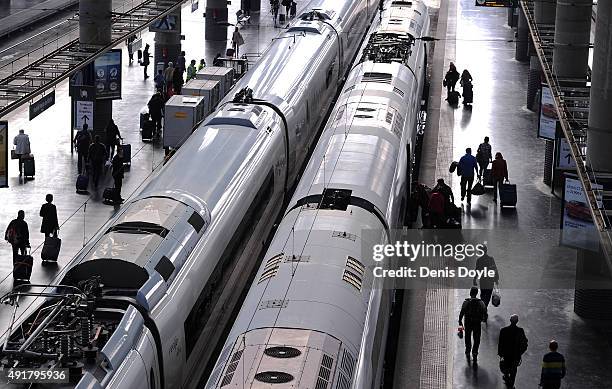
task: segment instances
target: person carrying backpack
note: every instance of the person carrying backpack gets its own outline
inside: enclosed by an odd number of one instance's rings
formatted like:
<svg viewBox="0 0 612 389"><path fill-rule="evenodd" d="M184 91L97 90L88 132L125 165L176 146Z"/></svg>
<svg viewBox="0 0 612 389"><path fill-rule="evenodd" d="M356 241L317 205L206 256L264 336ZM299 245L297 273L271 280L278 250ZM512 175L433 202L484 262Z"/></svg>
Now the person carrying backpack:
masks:
<svg viewBox="0 0 612 389"><path fill-rule="evenodd" d="M107 160L108 156L105 146L100 141L100 136L96 134L94 143L90 147L88 152L88 156L90 163L93 178L94 186L97 189L100 176L104 166L105 161Z"/></svg>
<svg viewBox="0 0 612 389"><path fill-rule="evenodd" d="M473 363L477 364L478 349L479 349L481 334L481 323L486 320L487 313L487 309L483 301L476 297L478 293L478 288L473 286L470 290L470 297L463 302L459 317L459 325L465 327L465 352L468 363L470 360L470 354L472 355ZM465 326L463 323L465 317ZM472 335L473 337L473 345L472 342Z"/></svg>
<svg viewBox="0 0 612 389"><path fill-rule="evenodd" d="M81 130L77 132L73 141L77 152L78 161L77 165L79 174L84 174L86 167L88 156L89 147L91 143L91 136L88 130L88 124L84 123Z"/></svg>
<svg viewBox="0 0 612 389"><path fill-rule="evenodd" d="M488 166L491 161L492 163L492 153L491 146L489 142L489 138L488 136L484 138L484 142L480 144L477 150L476 157L479 167L479 173L478 171L479 178L483 178L484 173Z"/></svg>
<svg viewBox="0 0 612 389"><path fill-rule="evenodd" d="M19 209L17 218L10 222L5 233L5 240L12 245L13 255L13 263L18 261L19 252L24 257L27 253L26 249L30 247L28 226L24 219L25 219L25 212Z"/></svg>
<svg viewBox="0 0 612 389"><path fill-rule="evenodd" d="M498 354L500 358L500 367L502 370L504 381L509 388L513 388L516 377L518 367L521 363L521 357L528 347L528 340L523 329L517 326L519 316L515 314L510 317L510 325L501 329L500 331L498 347Z"/></svg>

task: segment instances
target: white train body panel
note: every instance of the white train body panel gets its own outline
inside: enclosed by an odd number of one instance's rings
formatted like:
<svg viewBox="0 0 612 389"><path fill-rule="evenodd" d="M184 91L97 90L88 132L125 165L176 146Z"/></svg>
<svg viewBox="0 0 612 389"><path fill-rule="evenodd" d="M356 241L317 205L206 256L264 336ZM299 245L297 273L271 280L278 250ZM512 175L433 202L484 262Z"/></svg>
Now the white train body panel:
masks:
<svg viewBox="0 0 612 389"><path fill-rule="evenodd" d="M420 39L429 29L427 9L422 2L397 2L387 1L381 22L373 28L362 49L362 59L352 70L280 224L209 380L205 388L267 388L271 387L327 389L372 388L381 386L388 323L394 296L392 287L373 277L368 258L362 258L362 248L387 241L389 229L402 227L410 189L410 163L416 138L417 123L426 71L426 46ZM381 62L374 56L369 61L369 51L378 40L388 38L410 43L410 50L403 59ZM364 230L378 230L381 234L364 234Z"/></svg>

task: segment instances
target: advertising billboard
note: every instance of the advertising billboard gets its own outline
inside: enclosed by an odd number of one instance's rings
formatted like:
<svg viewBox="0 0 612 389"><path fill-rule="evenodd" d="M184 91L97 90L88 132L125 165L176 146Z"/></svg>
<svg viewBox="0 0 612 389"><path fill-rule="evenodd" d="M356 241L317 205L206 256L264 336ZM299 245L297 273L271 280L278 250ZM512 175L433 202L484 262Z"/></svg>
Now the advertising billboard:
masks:
<svg viewBox="0 0 612 389"><path fill-rule="evenodd" d="M562 217L561 226L562 230L561 237L561 245L594 251L599 251L599 234L593 220L581 183L575 175L566 175L563 202ZM594 184L593 189L604 189L601 185Z"/></svg>
<svg viewBox="0 0 612 389"><path fill-rule="evenodd" d="M149 31L154 32L167 32L178 31L177 16L175 15L168 15L159 19L158 19L150 25Z"/></svg>
<svg viewBox="0 0 612 389"><path fill-rule="evenodd" d="M121 49L113 49L103 55L95 60L94 65L96 99L100 100L105 99L121 99L121 76L122 54Z"/></svg>
<svg viewBox="0 0 612 389"><path fill-rule="evenodd" d="M555 140L557 124L557 115L553 96L551 90L547 84L542 84L541 95L540 113L539 118L538 133L538 137L550 140Z"/></svg>

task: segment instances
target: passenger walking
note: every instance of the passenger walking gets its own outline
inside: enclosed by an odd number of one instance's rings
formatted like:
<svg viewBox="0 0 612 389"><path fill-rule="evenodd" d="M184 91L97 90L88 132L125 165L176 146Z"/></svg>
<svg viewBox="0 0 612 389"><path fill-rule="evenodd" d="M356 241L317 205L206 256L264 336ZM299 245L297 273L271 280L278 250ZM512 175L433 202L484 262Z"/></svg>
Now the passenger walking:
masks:
<svg viewBox="0 0 612 389"><path fill-rule="evenodd" d="M286 14L288 18L290 14L290 10L292 1L290 0L282 0L281 5L285 7L286 11Z"/></svg>
<svg viewBox="0 0 612 389"><path fill-rule="evenodd" d="M460 82L460 86L464 89L462 90L463 98L463 103L464 105L473 103L473 86L472 82L473 80L471 75L467 69L464 69L461 75Z"/></svg>
<svg viewBox="0 0 612 389"><path fill-rule="evenodd" d="M481 323L486 320L487 313L487 309L483 301L476 297L478 293L478 288L472 287L470 290L470 298L465 299L462 305L459 317L459 325L465 327L465 351L466 359L470 362L470 353L472 357L474 364L477 364L477 359L481 335ZM465 316L465 326L463 323L463 319ZM472 336L473 338L473 345L472 342Z"/></svg>
<svg viewBox="0 0 612 389"><path fill-rule="evenodd" d="M121 196L122 182L124 175L124 168L123 149L119 148L117 153L112 161L112 176L113 178L116 197L116 203L121 203L123 200Z"/></svg>
<svg viewBox="0 0 612 389"><path fill-rule="evenodd" d="M488 166L491 161L492 163L492 155L491 146L489 142L489 138L490 137L486 136L483 143L480 144L477 150L476 157L479 167L479 173L478 171L479 178L482 178L484 173Z"/></svg>
<svg viewBox="0 0 612 389"><path fill-rule="evenodd" d="M106 143L108 157L110 160L113 156L115 151L115 147L119 144L119 140L124 140L121 136L118 128L113 119L110 119L105 130L106 140L105 145Z"/></svg>
<svg viewBox="0 0 612 389"><path fill-rule="evenodd" d="M196 78L196 72L197 74L196 65L196 60L191 60L190 64L187 69L187 81L191 80Z"/></svg>
<svg viewBox="0 0 612 389"><path fill-rule="evenodd" d="M488 271L494 270L494 276L490 277L487 273L479 278L476 275L473 280L474 286L478 286L478 280L480 287L480 298L484 303L487 308L491 299L492 293L495 286L499 281L499 275L494 258L487 254L487 246L483 246L484 254L477 259L475 269L477 271L482 271L486 269Z"/></svg>
<svg viewBox="0 0 612 389"><path fill-rule="evenodd" d="M94 143L90 147L88 152L88 156L92 173L92 177L94 185L94 189L98 187L99 178L103 169L105 161L107 160L108 156L105 145L101 143L100 136L96 135L94 139Z"/></svg>
<svg viewBox="0 0 612 389"><path fill-rule="evenodd" d="M126 43L129 59L129 64L130 66L133 62L133 44L136 39L136 37L134 34L127 39Z"/></svg>
<svg viewBox="0 0 612 389"><path fill-rule="evenodd" d="M566 376L566 369L564 356L558 352L558 342L552 339L549 344L549 348L550 352L544 355L542 365L540 385L544 389L560 389L561 385L561 380Z"/></svg>
<svg viewBox="0 0 612 389"><path fill-rule="evenodd" d="M177 63L176 68L179 69L182 78L182 74L186 72L186 64L185 51L181 51L181 52L177 59Z"/></svg>
<svg viewBox="0 0 612 389"><path fill-rule="evenodd" d="M197 71L203 70L202 69L207 66L206 65L205 59L201 59L197 69Z"/></svg>
<svg viewBox="0 0 612 389"><path fill-rule="evenodd" d="M466 153L460 160L458 164L458 169L460 170L461 178L461 201L463 201L467 194L467 205L471 204L471 192L475 173L478 173L478 165L475 157L470 153L472 152L471 148L467 148Z"/></svg>
<svg viewBox="0 0 612 389"><path fill-rule="evenodd" d="M443 83L447 88L447 95L448 95L453 91L455 91L455 88L456 84L459 80L460 76L453 62L451 62L449 66L449 69L446 74Z"/></svg>
<svg viewBox="0 0 612 389"><path fill-rule="evenodd" d="M232 39L232 46L234 49L234 54L237 59L239 56L239 50L240 46L244 44L244 40L242 36L239 31L239 27L236 27L233 34Z"/></svg>
<svg viewBox="0 0 612 389"><path fill-rule="evenodd" d="M492 164L492 176L494 184L494 197L493 201L496 202L498 193L501 191L501 185L504 180L508 182L508 172L506 160L505 160L500 152L496 152L495 159Z"/></svg>
<svg viewBox="0 0 612 389"><path fill-rule="evenodd" d="M18 135L14 139L13 143L15 146L15 153L18 157L19 169L19 175L22 176L23 168L23 158L31 153L31 149L29 137L24 131L23 129L20 129Z"/></svg>
<svg viewBox="0 0 612 389"><path fill-rule="evenodd" d="M77 151L78 163L77 162L78 172L79 175L86 173L86 166L88 158L88 153L91 142L91 136L88 129L88 124L84 123L81 130L77 132L73 141L74 144Z"/></svg>
<svg viewBox="0 0 612 389"><path fill-rule="evenodd" d="M160 68L154 78L155 90L158 91L163 91L165 84L165 80L163 72L162 68L161 70Z"/></svg>
<svg viewBox="0 0 612 389"><path fill-rule="evenodd" d="M59 230L59 226L56 207L53 203L53 194L47 194L45 200L46 198L46 203L42 205L39 214L42 220L40 231L46 237L55 236Z"/></svg>
<svg viewBox="0 0 612 389"><path fill-rule="evenodd" d="M502 371L504 381L510 389L514 388L514 384L516 377L517 369L521 362L522 354L528 349L528 340L523 329L517 326L518 320L518 315L514 314L510 317L510 325L501 329L500 332L498 346L498 354L501 359L500 363L500 367Z"/></svg>
<svg viewBox="0 0 612 389"><path fill-rule="evenodd" d="M180 94L184 83L182 72L178 66L173 73L173 90L174 94Z"/></svg>
<svg viewBox="0 0 612 389"><path fill-rule="evenodd" d="M155 132L154 136L159 135L162 128L162 121L164 105L164 101L159 91L158 91L151 98L148 103L149 112L151 120L155 123Z"/></svg>
<svg viewBox="0 0 612 389"><path fill-rule="evenodd" d="M25 212L19 209L17 218L10 222L5 233L5 240L11 244L13 253L13 261L14 263L18 261L18 256L27 254L26 250L30 247L29 236L29 229L27 224L25 221Z"/></svg>
<svg viewBox="0 0 612 389"><path fill-rule="evenodd" d="M171 96L173 93L173 86L174 72L175 70L173 62L169 62L167 67L164 71L165 88L164 93L165 93L167 98Z"/></svg>
<svg viewBox="0 0 612 389"><path fill-rule="evenodd" d="M274 24L275 27L277 27L277 20L280 7L280 1L278 0L270 0L271 7L271 11L273 16Z"/></svg>
<svg viewBox="0 0 612 389"><path fill-rule="evenodd" d="M143 66L144 70L144 78L145 80L149 78L148 73L147 75L147 70L150 63L151 54L149 53L150 45L146 44L144 49L143 54L141 65Z"/></svg>

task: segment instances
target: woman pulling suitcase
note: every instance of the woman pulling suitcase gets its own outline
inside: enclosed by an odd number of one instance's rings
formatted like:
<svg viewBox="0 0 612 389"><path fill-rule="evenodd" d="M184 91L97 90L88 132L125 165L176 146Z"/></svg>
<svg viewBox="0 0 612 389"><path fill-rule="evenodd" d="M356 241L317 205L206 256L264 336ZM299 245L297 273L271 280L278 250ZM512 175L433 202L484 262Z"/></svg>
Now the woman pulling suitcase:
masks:
<svg viewBox="0 0 612 389"><path fill-rule="evenodd" d="M463 89L463 105L471 105L473 102L473 86L472 82L473 80L471 75L466 68L462 73L460 81L460 84Z"/></svg>

